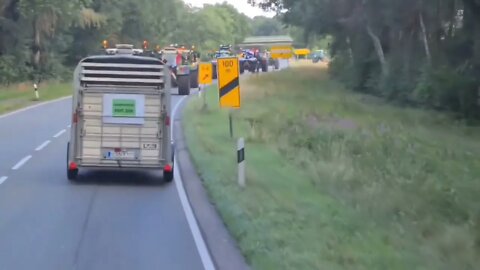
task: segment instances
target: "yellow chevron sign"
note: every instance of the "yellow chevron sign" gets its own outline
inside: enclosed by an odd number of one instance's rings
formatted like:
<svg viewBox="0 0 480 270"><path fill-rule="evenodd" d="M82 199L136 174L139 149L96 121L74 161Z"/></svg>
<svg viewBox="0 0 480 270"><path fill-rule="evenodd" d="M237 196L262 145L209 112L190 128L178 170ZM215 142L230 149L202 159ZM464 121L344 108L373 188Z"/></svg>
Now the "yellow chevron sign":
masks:
<svg viewBox="0 0 480 270"><path fill-rule="evenodd" d="M277 46L271 48L271 57L274 59L289 59L293 57L293 48L290 46Z"/></svg>
<svg viewBox="0 0 480 270"><path fill-rule="evenodd" d="M239 69L239 59L236 57L227 57L225 58L218 58L217 61L218 76L219 96L220 107L225 108L240 108L241 106L240 98Z"/></svg>

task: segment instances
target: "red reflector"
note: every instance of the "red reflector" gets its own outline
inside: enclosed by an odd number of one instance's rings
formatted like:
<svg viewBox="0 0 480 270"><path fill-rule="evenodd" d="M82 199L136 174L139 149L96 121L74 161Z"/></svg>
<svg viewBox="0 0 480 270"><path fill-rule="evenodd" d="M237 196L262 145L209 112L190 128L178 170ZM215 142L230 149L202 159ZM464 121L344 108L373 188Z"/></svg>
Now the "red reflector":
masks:
<svg viewBox="0 0 480 270"><path fill-rule="evenodd" d="M74 124L78 123L78 117L76 112L74 113L73 113L72 117L72 121Z"/></svg>
<svg viewBox="0 0 480 270"><path fill-rule="evenodd" d="M78 169L78 165L74 162L70 162L69 166L69 170L77 170Z"/></svg>
<svg viewBox="0 0 480 270"><path fill-rule="evenodd" d="M117 153L122 151L121 148L115 148L114 151L117 152Z"/></svg>
<svg viewBox="0 0 480 270"><path fill-rule="evenodd" d="M171 118L167 115L165 119L165 124L166 126L170 126L171 122L170 119Z"/></svg>
<svg viewBox="0 0 480 270"><path fill-rule="evenodd" d="M165 172L172 172L172 166L169 164L167 164L164 169Z"/></svg>

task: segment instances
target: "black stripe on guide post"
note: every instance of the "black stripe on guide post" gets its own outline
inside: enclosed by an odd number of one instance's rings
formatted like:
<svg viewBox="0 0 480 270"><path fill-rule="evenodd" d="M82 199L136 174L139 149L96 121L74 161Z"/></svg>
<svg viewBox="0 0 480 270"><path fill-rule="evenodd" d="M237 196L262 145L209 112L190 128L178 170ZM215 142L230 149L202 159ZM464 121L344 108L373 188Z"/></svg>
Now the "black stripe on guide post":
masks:
<svg viewBox="0 0 480 270"><path fill-rule="evenodd" d="M237 150L237 162L240 163L244 161L245 159L245 148L241 148L243 149Z"/></svg>
<svg viewBox="0 0 480 270"><path fill-rule="evenodd" d="M239 79L238 77L233 80L220 89L220 98L226 95L233 90L239 86Z"/></svg>

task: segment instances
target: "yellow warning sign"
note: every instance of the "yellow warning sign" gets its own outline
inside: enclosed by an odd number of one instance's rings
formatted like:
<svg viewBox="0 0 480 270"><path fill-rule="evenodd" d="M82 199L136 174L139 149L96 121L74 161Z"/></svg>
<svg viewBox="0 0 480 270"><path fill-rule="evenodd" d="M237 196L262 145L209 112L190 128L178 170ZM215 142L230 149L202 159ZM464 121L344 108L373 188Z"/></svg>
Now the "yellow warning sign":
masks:
<svg viewBox="0 0 480 270"><path fill-rule="evenodd" d="M219 98L220 103L220 107L225 108L240 108L241 105L240 100L239 69L239 61L237 57L230 57L226 58L217 58L218 72Z"/></svg>
<svg viewBox="0 0 480 270"><path fill-rule="evenodd" d="M212 76L212 72L213 68L211 63L200 63L199 66L199 84L208 85L208 84L212 84L213 80Z"/></svg>
<svg viewBox="0 0 480 270"><path fill-rule="evenodd" d="M289 59L293 57L293 48L289 46L278 46L276 47L272 47L271 50L271 57L274 59Z"/></svg>

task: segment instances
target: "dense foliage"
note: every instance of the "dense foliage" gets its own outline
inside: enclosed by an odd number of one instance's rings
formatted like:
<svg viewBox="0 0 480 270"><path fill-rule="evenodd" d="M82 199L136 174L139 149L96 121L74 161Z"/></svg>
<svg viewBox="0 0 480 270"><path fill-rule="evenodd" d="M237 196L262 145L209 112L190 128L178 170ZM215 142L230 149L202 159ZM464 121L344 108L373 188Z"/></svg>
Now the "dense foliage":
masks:
<svg viewBox="0 0 480 270"><path fill-rule="evenodd" d="M330 49L334 57L331 63L331 72L351 88L358 91L379 95L398 102L427 106L432 108L453 111L467 118L480 118L479 94L480 90L480 0L407 0L403 1L387 0L273 0L248 1L266 8L282 10L284 22L305 28L306 32L321 35L331 35L335 39Z"/></svg>
<svg viewBox="0 0 480 270"><path fill-rule="evenodd" d="M141 45L143 40L149 40L151 48L158 45L163 46L173 43L194 45L201 50L215 49L221 43L235 43L241 41L245 36L254 32L264 34L276 34L281 30L282 24L272 19L262 18L252 19L238 12L234 7L227 4L206 5L202 8L191 7L179 0L31 0L0 0L0 85L27 80L43 80L55 77L70 78L72 68L82 57L100 50L102 40L107 39L112 44L120 42ZM257 29L258 21L262 22L261 29Z"/></svg>

